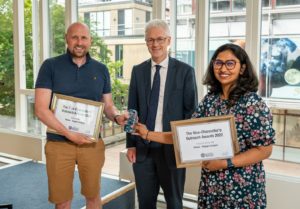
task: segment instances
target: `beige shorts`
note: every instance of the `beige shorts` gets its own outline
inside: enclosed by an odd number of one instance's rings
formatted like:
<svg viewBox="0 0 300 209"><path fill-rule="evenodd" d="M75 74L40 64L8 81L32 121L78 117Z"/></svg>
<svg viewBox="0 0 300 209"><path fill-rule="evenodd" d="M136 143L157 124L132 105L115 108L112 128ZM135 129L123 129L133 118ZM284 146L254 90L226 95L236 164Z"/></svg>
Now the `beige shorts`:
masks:
<svg viewBox="0 0 300 209"><path fill-rule="evenodd" d="M73 197L73 182L75 167L77 163L81 186L81 194L88 198L93 198L100 195L100 186L101 170L103 166L105 158L104 154L105 150L104 140L100 139L97 143L82 145L77 145L73 143L48 140L45 146L46 163L48 179L49 201L56 204L71 200Z"/></svg>

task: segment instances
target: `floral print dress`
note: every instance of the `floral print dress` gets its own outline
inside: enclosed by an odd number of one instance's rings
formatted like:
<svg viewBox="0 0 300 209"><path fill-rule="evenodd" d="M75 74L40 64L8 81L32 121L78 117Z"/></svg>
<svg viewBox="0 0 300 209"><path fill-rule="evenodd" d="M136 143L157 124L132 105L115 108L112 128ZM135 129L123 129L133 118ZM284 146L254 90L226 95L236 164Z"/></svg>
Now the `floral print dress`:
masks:
<svg viewBox="0 0 300 209"><path fill-rule="evenodd" d="M198 205L198 209L255 209L259 209L266 208L265 175L263 164L260 162L255 164L243 167L236 168L224 169L212 172L202 169L201 178L199 189ZM266 146L274 143L274 139L275 133L272 127L272 116L269 109L261 98L256 93L250 92L242 96L234 106L228 107L228 100L221 100L220 95L212 94L207 94L194 113L193 118L233 114L235 117L235 121L237 132L238 141L240 146L240 152L244 152L254 147L261 146Z"/></svg>

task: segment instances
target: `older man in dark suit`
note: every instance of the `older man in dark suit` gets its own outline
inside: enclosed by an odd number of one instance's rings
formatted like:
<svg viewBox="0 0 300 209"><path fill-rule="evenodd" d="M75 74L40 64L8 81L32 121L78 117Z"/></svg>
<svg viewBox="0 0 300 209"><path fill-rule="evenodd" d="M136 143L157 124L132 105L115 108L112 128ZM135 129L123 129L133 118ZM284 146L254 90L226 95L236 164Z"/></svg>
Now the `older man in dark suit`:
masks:
<svg viewBox="0 0 300 209"><path fill-rule="evenodd" d="M148 130L157 131L170 131L170 121L182 120L190 118L197 104L197 94L194 69L190 66L180 61L168 56L168 49L171 40L169 28L165 21L159 20L153 20L146 24L145 33L145 38L148 49L151 55L151 59L133 67L129 91L128 109L134 109L138 111L139 122L146 124ZM134 135L127 134L127 157L129 161L133 163L133 169L136 182L139 205L139 209L156 209L156 205L159 188L162 187L167 204L167 209L182 209L182 202L185 178L185 168L177 169L176 166L173 145L169 145L146 141Z"/></svg>

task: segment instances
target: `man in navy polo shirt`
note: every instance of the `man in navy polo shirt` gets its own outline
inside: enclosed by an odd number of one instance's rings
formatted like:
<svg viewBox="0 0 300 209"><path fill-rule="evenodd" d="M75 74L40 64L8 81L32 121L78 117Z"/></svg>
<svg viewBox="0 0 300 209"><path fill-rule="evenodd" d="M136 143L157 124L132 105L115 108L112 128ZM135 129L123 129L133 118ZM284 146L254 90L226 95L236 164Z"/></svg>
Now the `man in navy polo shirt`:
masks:
<svg viewBox="0 0 300 209"><path fill-rule="evenodd" d="M103 64L91 58L88 52L91 45L91 37L89 29L85 24L76 22L70 25L68 29L65 37L67 44L67 51L65 54L45 60L40 69L36 83L35 96L35 112L38 118L48 127L57 131L60 134L47 133L47 141L45 148L47 170L49 191L49 201L55 204L57 209L70 209L73 195L72 186L75 166L77 163L81 184L81 193L85 196L87 209L97 209L101 208L100 201L100 176L102 167L104 163L104 144L101 138L95 144L85 135L69 131L55 116L50 110L52 94L56 93L96 101L100 101L105 103L104 112L107 118L121 125L125 123L127 116L118 114L112 99L110 77L107 67Z"/></svg>

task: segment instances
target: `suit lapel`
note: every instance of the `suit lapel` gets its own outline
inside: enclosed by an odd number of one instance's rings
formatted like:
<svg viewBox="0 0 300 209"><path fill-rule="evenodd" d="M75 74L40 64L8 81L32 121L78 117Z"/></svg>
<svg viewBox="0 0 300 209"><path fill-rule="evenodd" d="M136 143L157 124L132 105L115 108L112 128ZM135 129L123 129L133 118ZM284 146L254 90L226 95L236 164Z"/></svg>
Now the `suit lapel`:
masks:
<svg viewBox="0 0 300 209"><path fill-rule="evenodd" d="M173 84L177 68L176 70L176 68L175 59L174 59L170 57L169 60L167 75L166 79L165 88L164 96L163 111L163 115L165 111L169 100L169 98L171 95Z"/></svg>

